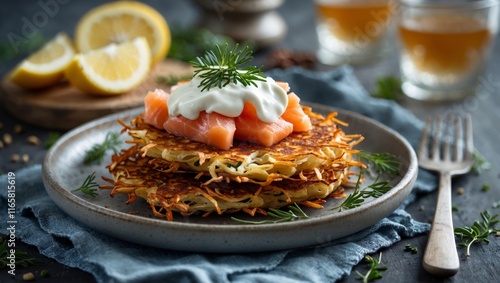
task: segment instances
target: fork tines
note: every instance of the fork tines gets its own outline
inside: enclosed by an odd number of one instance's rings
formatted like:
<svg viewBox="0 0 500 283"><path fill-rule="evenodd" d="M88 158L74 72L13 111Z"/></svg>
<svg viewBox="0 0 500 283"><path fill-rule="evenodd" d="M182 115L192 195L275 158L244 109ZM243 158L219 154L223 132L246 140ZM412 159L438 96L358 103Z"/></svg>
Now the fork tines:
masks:
<svg viewBox="0 0 500 283"><path fill-rule="evenodd" d="M468 114L459 114L449 113L445 115L440 115L435 118L428 117L426 123L419 147L418 154L421 159L426 157L435 161L439 160L450 161L458 161L472 158L473 146L473 140L471 116Z"/></svg>

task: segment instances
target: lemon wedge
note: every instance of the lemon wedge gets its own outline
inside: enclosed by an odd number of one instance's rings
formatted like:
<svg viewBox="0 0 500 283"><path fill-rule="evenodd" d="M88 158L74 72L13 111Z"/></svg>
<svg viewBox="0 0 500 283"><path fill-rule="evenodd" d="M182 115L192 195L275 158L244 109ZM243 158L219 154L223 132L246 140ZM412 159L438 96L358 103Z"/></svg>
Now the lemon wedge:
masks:
<svg viewBox="0 0 500 283"><path fill-rule="evenodd" d="M108 95L114 95L126 92L132 89L141 83L149 73L151 64L151 51L146 38L140 37L128 42L117 44L113 43L99 49L77 54L66 69L65 72L66 77L73 86L89 94Z"/></svg>
<svg viewBox="0 0 500 283"><path fill-rule="evenodd" d="M151 49L152 59L153 64L165 58L168 53L171 42L171 37L169 28L165 19L157 10L141 2L129 1L117 1L98 6L84 14L78 23L75 32L75 41L77 48L81 52L85 52L106 46L112 43L120 43L128 41L141 36L146 38Z"/></svg>
<svg viewBox="0 0 500 283"><path fill-rule="evenodd" d="M55 84L63 78L65 69L69 64L75 55L75 51L71 39L64 33L59 33L40 49L25 59L15 67L9 75L10 80L16 84L24 88L34 89L47 87Z"/></svg>

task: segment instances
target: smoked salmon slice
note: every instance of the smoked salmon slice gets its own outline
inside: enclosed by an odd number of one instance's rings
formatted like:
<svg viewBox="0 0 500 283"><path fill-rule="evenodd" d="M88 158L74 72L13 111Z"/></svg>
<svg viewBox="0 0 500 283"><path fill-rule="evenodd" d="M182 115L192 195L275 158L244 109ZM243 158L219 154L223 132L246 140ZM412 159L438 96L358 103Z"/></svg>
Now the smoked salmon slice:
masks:
<svg viewBox="0 0 500 283"><path fill-rule="evenodd" d="M163 128L171 134L185 137L189 139L211 145L221 149L228 150L232 145L236 128L234 119L214 112L208 113L201 111L197 120L191 120L182 116L170 116L163 125Z"/></svg>
<svg viewBox="0 0 500 283"><path fill-rule="evenodd" d="M263 122L258 119L252 120L246 119L239 116L234 119L236 127L234 138L239 140L251 142L259 144L266 146L271 146L275 144L283 139L293 132L293 125L290 123L280 118L277 121L270 123Z"/></svg>
<svg viewBox="0 0 500 283"><path fill-rule="evenodd" d="M293 124L293 132L301 132L308 131L312 129L312 125L309 115L305 114L300 104L300 98L294 93L292 92L288 94L288 103L287 107L285 111L281 116L284 120Z"/></svg>
<svg viewBox="0 0 500 283"><path fill-rule="evenodd" d="M148 124L160 129L163 129L163 125L169 117L167 102L168 98L170 94L160 89L156 89L156 90L152 92L148 92L144 99L145 108L144 117L144 121Z"/></svg>
<svg viewBox="0 0 500 283"><path fill-rule="evenodd" d="M147 123L159 129L164 129L171 134L184 137L194 141L205 143L224 150L231 148L234 139L260 144L266 146L271 146L282 140L293 132L309 131L312 127L309 116L305 114L300 104L300 98L293 92L288 94L288 104L286 110L277 121L270 123L262 122L257 116L255 108L251 103L246 102L243 110L239 117L233 118L229 117L213 112L211 113L201 112L196 120L191 120L182 116L169 116L167 101L170 94L160 89L156 90L147 94L144 100L145 105L144 120ZM287 92L291 89L287 82L277 82L277 84Z"/></svg>
<svg viewBox="0 0 500 283"><path fill-rule="evenodd" d="M289 135L293 130L293 125L281 118L274 122L270 123L262 122L257 116L255 108L252 104L247 102L240 116L234 118L236 129L234 136L235 139L256 143L266 146L270 146L280 141Z"/></svg>
<svg viewBox="0 0 500 283"><path fill-rule="evenodd" d="M276 84L281 87L281 88L287 92L289 92L290 88L289 84L286 82L280 81L276 81Z"/></svg>

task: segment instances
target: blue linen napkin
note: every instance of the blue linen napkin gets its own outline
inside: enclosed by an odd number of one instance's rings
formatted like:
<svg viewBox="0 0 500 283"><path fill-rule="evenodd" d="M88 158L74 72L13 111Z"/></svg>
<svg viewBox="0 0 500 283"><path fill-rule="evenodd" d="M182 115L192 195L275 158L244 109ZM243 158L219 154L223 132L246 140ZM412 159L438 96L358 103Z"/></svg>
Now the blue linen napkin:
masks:
<svg viewBox="0 0 500 283"><path fill-rule="evenodd" d="M313 247L273 252L241 254L214 254L185 252L152 248L129 243L100 233L79 223L60 210L45 192L41 176L41 165L35 165L16 172L16 235L17 239L36 246L41 253L67 266L79 268L93 274L98 282L285 282L334 282L349 274L354 266L367 254L373 253L384 247L389 247L403 237L411 237L429 230L429 224L415 221L404 209L413 199L418 192L434 190L436 183L435 177L425 171L420 171L414 190L405 202L394 212L371 227L347 237L333 241L327 239ZM357 112L375 119L393 128L404 136L415 146L422 129L422 123L410 113L391 101L371 98L356 79L349 67L345 66L330 72L321 73L295 68L284 70L275 70L267 73L276 79L289 82L293 90L298 93L303 101L317 102ZM1 190L0 211L7 211L7 190ZM0 180L0 188L7 188L7 175L1 175ZM7 221L0 221L0 229L5 232L7 227Z"/></svg>

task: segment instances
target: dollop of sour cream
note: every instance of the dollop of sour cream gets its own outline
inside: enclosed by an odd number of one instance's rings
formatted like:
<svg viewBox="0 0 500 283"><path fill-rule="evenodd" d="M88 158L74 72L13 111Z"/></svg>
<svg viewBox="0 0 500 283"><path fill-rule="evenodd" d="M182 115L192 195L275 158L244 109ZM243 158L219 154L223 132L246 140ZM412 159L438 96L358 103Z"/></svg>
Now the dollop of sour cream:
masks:
<svg viewBox="0 0 500 283"><path fill-rule="evenodd" d="M284 112L288 103L288 97L286 91L282 88L271 78L267 77L265 81L256 81L256 86L252 85L246 86L239 84L231 83L221 88L217 87L213 87L208 90L202 91L198 86L202 79L196 76L192 80L177 87L171 94L167 102L169 111L169 115L176 116L181 115L189 119L193 120L197 119L201 111L205 111L208 113L215 112L230 117L238 117L242 112L244 107L244 103L248 102L254 105L259 119L264 122L275 122Z"/></svg>

